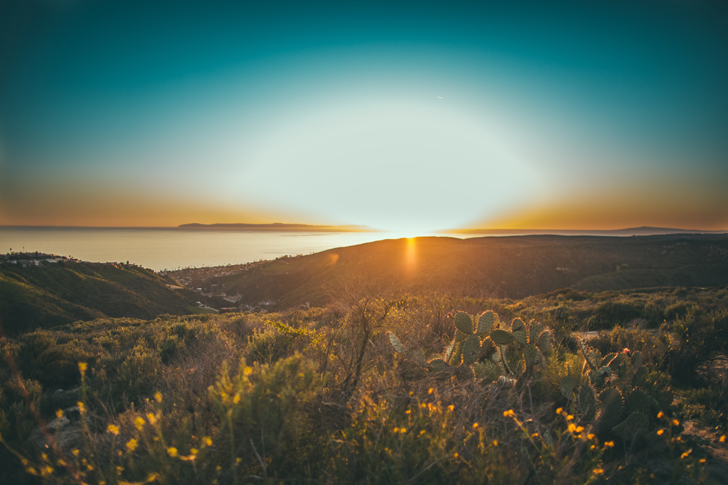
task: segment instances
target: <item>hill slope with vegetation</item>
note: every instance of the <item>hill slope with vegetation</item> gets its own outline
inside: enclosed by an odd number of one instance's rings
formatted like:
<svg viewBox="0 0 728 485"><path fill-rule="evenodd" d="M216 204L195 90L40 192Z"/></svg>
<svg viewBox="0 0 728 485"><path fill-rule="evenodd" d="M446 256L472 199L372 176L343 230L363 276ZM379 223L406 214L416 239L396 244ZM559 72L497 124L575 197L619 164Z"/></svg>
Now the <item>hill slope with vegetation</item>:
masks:
<svg viewBox="0 0 728 485"><path fill-rule="evenodd" d="M338 297L343 288L362 286L373 287L389 293L410 293L437 292L442 294L518 298L545 293L567 287L592 291L669 286L711 286L728 284L728 235L667 235L631 237L561 236L526 236L461 239L440 237L388 240L335 249L307 256L282 258L269 262L220 268L189 269L168 273L180 281L207 294L223 294L239 298L241 304L256 305L262 302L275 302L271 307L281 309L303 304L324 305Z"/></svg>
<svg viewBox="0 0 728 485"><path fill-rule="evenodd" d="M0 368L0 483L254 483L507 483L511 484L592 483L721 483L727 472L728 401L724 363L728 348L728 288L587 293L567 290L520 300L414 296L386 298L363 294L327 307L265 314L241 313L136 319L104 319L75 323L2 340ZM607 330L583 343L577 339L596 321Z"/></svg>
<svg viewBox="0 0 728 485"><path fill-rule="evenodd" d="M110 317L125 317L149 319L161 314L190 314L190 307L199 299L197 295L181 287L170 277L161 275L151 270L132 265L73 262L68 261L27 267L0 265L0 317L5 333L11 335L39 328L46 328L82 320Z"/></svg>

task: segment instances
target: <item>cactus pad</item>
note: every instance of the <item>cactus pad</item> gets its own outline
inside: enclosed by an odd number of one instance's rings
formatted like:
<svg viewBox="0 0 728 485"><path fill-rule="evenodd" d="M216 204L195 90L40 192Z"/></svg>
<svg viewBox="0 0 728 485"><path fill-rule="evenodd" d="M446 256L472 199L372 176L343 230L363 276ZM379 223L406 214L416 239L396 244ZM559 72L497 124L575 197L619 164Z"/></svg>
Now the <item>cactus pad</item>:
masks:
<svg viewBox="0 0 728 485"><path fill-rule="evenodd" d="M617 357L617 353L610 353L602 359L601 364L602 367L605 366L609 365L612 360Z"/></svg>
<svg viewBox="0 0 728 485"><path fill-rule="evenodd" d="M577 408L581 416L582 422L591 422L594 420L596 413L596 399L594 389L590 386L585 384L579 389L577 404Z"/></svg>
<svg viewBox="0 0 728 485"><path fill-rule="evenodd" d="M529 340L530 343L534 343L538 342L541 335L547 327L541 323L536 323L533 319L530 323L531 327L530 329Z"/></svg>
<svg viewBox="0 0 728 485"><path fill-rule="evenodd" d="M519 317L513 320L511 327L511 332L514 340L523 345L527 344L527 337L525 325L523 321Z"/></svg>
<svg viewBox="0 0 728 485"><path fill-rule="evenodd" d="M561 379L560 388L561 392L566 398L570 400L574 400L573 390L576 385L576 381L574 377L570 375L568 375Z"/></svg>
<svg viewBox="0 0 728 485"><path fill-rule="evenodd" d="M497 365L490 361L486 360L486 361L475 363L474 370L476 378L483 379L491 381L496 379L500 373Z"/></svg>
<svg viewBox="0 0 728 485"><path fill-rule="evenodd" d="M619 353L610 361L608 365L611 369L613 371L617 371L620 365L625 361L625 357L624 354Z"/></svg>
<svg viewBox="0 0 728 485"><path fill-rule="evenodd" d="M619 390L615 388L609 388L603 391L599 397L602 404L602 410L598 419L598 430L600 434L607 432L618 423L621 417L623 409L623 401L622 396Z"/></svg>
<svg viewBox="0 0 728 485"><path fill-rule="evenodd" d="M590 361L589 356L582 340L583 339L577 338L580 348L582 353L585 358L585 364L592 370L596 370L595 364L594 364Z"/></svg>
<svg viewBox="0 0 728 485"><path fill-rule="evenodd" d="M548 330L544 330L540 335L536 344L540 350L544 355L549 356L553 351L551 340L551 332Z"/></svg>
<svg viewBox="0 0 728 485"><path fill-rule="evenodd" d="M625 408L627 413L630 414L637 412L648 414L649 413L650 407L650 401L647 395L643 391L639 389L635 389L629 394L625 400Z"/></svg>
<svg viewBox="0 0 728 485"><path fill-rule="evenodd" d="M441 359L435 359L427 363L425 367L433 377L440 379L445 379L451 377L454 373L454 369Z"/></svg>
<svg viewBox="0 0 728 485"><path fill-rule="evenodd" d="M541 357L539 352L536 346L532 344L527 344L524 350L524 355L526 363L529 367L539 363L541 361ZM525 331L524 336L525 338Z"/></svg>
<svg viewBox="0 0 728 485"><path fill-rule="evenodd" d="M642 365L643 361L641 354L641 352L637 351L632 355L631 362L633 367L639 367Z"/></svg>
<svg viewBox="0 0 728 485"><path fill-rule="evenodd" d="M471 334L472 333L467 333L463 332L459 329L457 329L455 335L455 339L457 342L461 342L467 339Z"/></svg>
<svg viewBox="0 0 728 485"><path fill-rule="evenodd" d="M462 348L463 360L466 364L471 365L480 357L481 345L480 340L477 334L473 334L465 340L462 344Z"/></svg>
<svg viewBox="0 0 728 485"><path fill-rule="evenodd" d="M510 332L500 329L496 329L491 332L490 336L494 343L501 346L510 344L513 340L513 336Z"/></svg>
<svg viewBox="0 0 728 485"><path fill-rule="evenodd" d="M445 349L443 356L444 361L448 362L451 359L454 348L456 344L456 340L454 339L448 345Z"/></svg>
<svg viewBox="0 0 728 485"><path fill-rule="evenodd" d="M455 324L456 328L467 335L473 334L473 326L471 316L464 312L458 312L455 318Z"/></svg>
<svg viewBox="0 0 728 485"><path fill-rule="evenodd" d="M447 359L448 364L453 366L457 366L461 364L462 360L462 342L456 342L454 348L451 353L449 359Z"/></svg>
<svg viewBox="0 0 728 485"><path fill-rule="evenodd" d="M647 367L640 367L635 373L632 379L632 384L635 386L642 386L646 383L648 372Z"/></svg>
<svg viewBox="0 0 728 485"><path fill-rule="evenodd" d="M405 348L395 334L391 332L387 332L387 334L390 344L393 348L395 352L399 353L403 353L405 352Z"/></svg>
<svg viewBox="0 0 728 485"><path fill-rule="evenodd" d="M624 441L630 442L637 439L646 433L647 431L649 419L647 415L641 412L633 412L630 416L611 430Z"/></svg>
<svg viewBox="0 0 728 485"><path fill-rule="evenodd" d="M477 332L479 334L488 334L493 328L495 324L496 318L494 311L489 310L482 314L479 319L478 323Z"/></svg>

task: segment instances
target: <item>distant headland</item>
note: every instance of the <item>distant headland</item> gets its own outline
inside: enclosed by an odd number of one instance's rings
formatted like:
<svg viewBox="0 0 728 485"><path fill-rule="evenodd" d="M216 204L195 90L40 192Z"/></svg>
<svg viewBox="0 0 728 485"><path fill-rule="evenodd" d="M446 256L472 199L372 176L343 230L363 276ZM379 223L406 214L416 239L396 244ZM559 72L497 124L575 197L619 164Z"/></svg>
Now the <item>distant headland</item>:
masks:
<svg viewBox="0 0 728 485"><path fill-rule="evenodd" d="M728 232L728 230L718 231L714 231L690 229L667 228L644 226L640 227L610 230L591 230L587 229L575 230L535 229L485 229L481 228L463 229L454 229L438 231L438 233L445 234L493 236L541 235L574 235L597 236L636 236L659 235L682 234L722 234Z"/></svg>
<svg viewBox="0 0 728 485"><path fill-rule="evenodd" d="M238 223L224 224L226 223L207 224L191 223L178 226L179 229L211 230L251 231L303 232L382 232L369 226L357 225L342 225L338 226L324 225L294 224L275 222L277 223L260 224Z"/></svg>

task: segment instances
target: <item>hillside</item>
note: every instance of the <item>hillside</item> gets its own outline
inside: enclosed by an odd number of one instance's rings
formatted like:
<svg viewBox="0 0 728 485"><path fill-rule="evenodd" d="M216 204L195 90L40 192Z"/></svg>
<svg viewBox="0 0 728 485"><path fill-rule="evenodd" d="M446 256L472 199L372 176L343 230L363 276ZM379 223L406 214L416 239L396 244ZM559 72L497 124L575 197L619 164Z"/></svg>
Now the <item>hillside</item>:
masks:
<svg viewBox="0 0 728 485"><path fill-rule="evenodd" d="M11 335L41 327L47 328L80 320L89 320L102 317L125 317L150 319L162 314L182 314L189 313L188 307L200 299L194 293L178 287L175 281L145 268L129 265L74 262L61 262L54 264L24 267L0 265L0 317L5 334Z"/></svg>
<svg viewBox="0 0 728 485"><path fill-rule="evenodd" d="M422 293L437 292L442 294L518 298L545 293L565 287L591 291L670 286L711 286L728 284L728 235L673 235L628 237L568 236L543 235L462 239L439 237L387 240L330 250L312 255L278 259L270 262L215 269L185 270L169 273L189 287L200 288L202 293L238 298L238 305L256 305L267 301L270 308L285 308L301 304L324 305L342 296L341 292L357 292L363 287L389 293Z"/></svg>

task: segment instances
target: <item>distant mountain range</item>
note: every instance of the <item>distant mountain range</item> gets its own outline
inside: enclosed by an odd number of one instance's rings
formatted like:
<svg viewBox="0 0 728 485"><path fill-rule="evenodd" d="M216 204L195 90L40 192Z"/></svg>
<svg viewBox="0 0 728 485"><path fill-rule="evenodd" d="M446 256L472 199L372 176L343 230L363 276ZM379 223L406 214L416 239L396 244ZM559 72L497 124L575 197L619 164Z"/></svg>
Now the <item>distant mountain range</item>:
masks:
<svg viewBox="0 0 728 485"><path fill-rule="evenodd" d="M545 229L458 229L437 231L438 233L445 234L480 235L491 235L495 236L518 235L588 235L619 236L657 235L678 234L719 234L728 233L728 230L718 231L712 231L689 229L665 228L645 226L640 227L611 230L567 230Z"/></svg>
<svg viewBox="0 0 728 485"><path fill-rule="evenodd" d="M219 223L213 224L207 224L191 223L178 226L181 229L216 230L245 231L259 231L302 232L381 232L368 226L356 225L343 225L339 226L279 223L259 224L238 223L228 224Z"/></svg>

